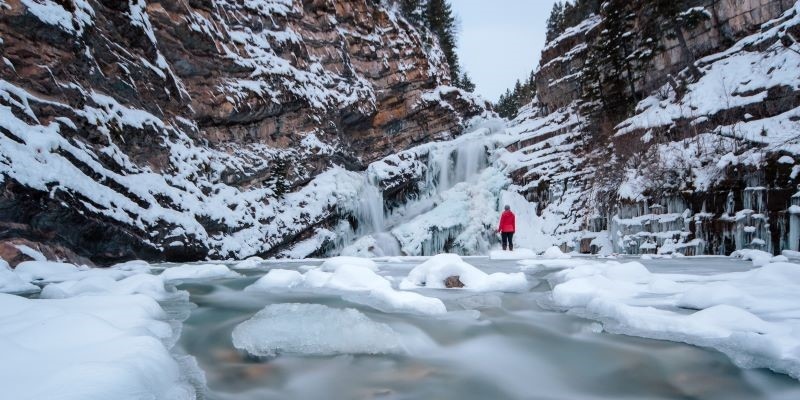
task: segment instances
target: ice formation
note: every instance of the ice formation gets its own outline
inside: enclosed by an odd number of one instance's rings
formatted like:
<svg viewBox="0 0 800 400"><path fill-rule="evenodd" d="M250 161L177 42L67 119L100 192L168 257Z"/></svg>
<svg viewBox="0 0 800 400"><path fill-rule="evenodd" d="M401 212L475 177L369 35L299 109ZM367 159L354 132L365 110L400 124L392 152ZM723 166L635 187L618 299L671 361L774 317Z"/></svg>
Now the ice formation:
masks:
<svg viewBox="0 0 800 400"><path fill-rule="evenodd" d="M256 356L275 356L280 354L314 356L322 356L344 354L383 354L402 353L403 349L397 334L386 324L374 322L356 309L338 309L316 304L273 304L266 307L235 328L232 335L234 346Z"/></svg>
<svg viewBox="0 0 800 400"><path fill-rule="evenodd" d="M30 293L39 291L39 287L23 279L17 274L13 272L5 260L0 259L0 293L6 293L19 294Z"/></svg>
<svg viewBox="0 0 800 400"><path fill-rule="evenodd" d="M371 260L362 259L358 262L351 264L342 262L342 258L338 258L335 269L328 273L321 268L313 268L302 274L296 271L277 269L270 270L267 274L245 289L249 291L267 291L325 289L344 294L346 299L366 304L385 311L406 312L429 315L443 314L447 311L441 300L412 292L393 289L390 281L374 272L370 267L362 265Z"/></svg>
<svg viewBox="0 0 800 400"><path fill-rule="evenodd" d="M483 291L522 292L529 290L529 284L523 273L498 273L488 274L465 262L456 254L441 254L433 257L411 270L408 275L400 284L401 289L412 289L422 287L441 289L445 287L445 280L452 276L458 276L466 290Z"/></svg>
<svg viewBox="0 0 800 400"><path fill-rule="evenodd" d="M592 262L554 272L552 297L555 304L576 313L603 321L606 331L684 342L714 348L728 355L737 365L748 368L769 368L800 380L800 315L795 297L800 287L800 265L784 262L768 263L759 268L744 272L723 273L714 275L667 274L652 273L640 263Z"/></svg>
<svg viewBox="0 0 800 400"><path fill-rule="evenodd" d="M163 280L169 282L204 279L223 278L231 278L240 276L239 274L231 270L227 266L219 264L186 264L167 268L159 275Z"/></svg>

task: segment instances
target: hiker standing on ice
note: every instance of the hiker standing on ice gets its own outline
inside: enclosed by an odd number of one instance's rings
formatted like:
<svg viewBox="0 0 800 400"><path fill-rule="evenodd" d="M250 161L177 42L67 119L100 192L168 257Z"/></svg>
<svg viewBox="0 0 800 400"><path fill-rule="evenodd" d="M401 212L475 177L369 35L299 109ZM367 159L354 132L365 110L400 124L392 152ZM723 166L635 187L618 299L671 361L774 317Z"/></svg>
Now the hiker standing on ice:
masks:
<svg viewBox="0 0 800 400"><path fill-rule="evenodd" d="M505 205L503 213L501 215L498 230L501 234L502 245L502 249L505 250L508 248L508 250L513 251L513 237L515 230L515 216L513 212L511 212L509 205Z"/></svg>

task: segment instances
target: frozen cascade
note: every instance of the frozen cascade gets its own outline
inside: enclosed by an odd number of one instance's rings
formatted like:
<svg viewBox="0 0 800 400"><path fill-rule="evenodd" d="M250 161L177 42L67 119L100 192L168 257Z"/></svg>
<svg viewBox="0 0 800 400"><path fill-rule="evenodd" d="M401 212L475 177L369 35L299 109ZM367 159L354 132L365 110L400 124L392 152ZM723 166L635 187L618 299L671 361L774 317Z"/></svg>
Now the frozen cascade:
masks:
<svg viewBox="0 0 800 400"><path fill-rule="evenodd" d="M475 140L467 141L457 148L454 170L455 183L465 182L476 176L487 167L486 147L482 141Z"/></svg>
<svg viewBox="0 0 800 400"><path fill-rule="evenodd" d="M373 235L377 247L381 249L382 253L382 256L398 256L402 254L399 242L391 233L387 232L378 232Z"/></svg>
<svg viewBox="0 0 800 400"><path fill-rule="evenodd" d="M385 226L384 197L380 188L370 181L367 181L364 185L360 193L359 201L355 211L359 224L358 230L363 233L376 232L384 232Z"/></svg>
<svg viewBox="0 0 800 400"><path fill-rule="evenodd" d="M461 140L455 146L451 145L435 150L428 167L436 176L436 180L430 179L426 180L427 189L440 193L448 190L460 182L465 182L476 176L488 166L486 147L483 140Z"/></svg>
<svg viewBox="0 0 800 400"><path fill-rule="evenodd" d="M489 165L490 134L497 131L485 128L478 128L451 141L434 143L415 150L416 156L427 160L418 183L418 190L398 207L387 208L381 187L379 176L371 169L366 172L358 203L351 211L357 222L355 231L337 233L338 238L333 252L364 255L387 256L400 255L410 250L404 248L393 230L431 212L442 204L448 196L448 192L455 189L460 183L477 181ZM409 255L434 254L441 251L461 233L462 227L453 226L446 229L439 227L432 228L433 238L418 249L411 251ZM488 243L471 243L469 251L487 251Z"/></svg>

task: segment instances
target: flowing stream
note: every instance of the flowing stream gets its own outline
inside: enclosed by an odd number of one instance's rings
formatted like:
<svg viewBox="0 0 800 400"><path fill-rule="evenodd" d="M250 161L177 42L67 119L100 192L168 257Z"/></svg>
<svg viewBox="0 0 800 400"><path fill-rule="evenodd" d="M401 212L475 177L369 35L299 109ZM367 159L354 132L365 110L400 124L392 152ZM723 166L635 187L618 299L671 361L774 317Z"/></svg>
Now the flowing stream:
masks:
<svg viewBox="0 0 800 400"><path fill-rule="evenodd" d="M479 293L460 290L421 290L422 294L443 299L449 313L434 317L380 311L334 292L304 291L281 293L259 293L242 290L271 268L297 269L320 262L267 263L262 270L245 272L245 277L207 283L184 284L178 287L190 292L194 307L184 325L177 349L195 357L205 375L208 388L204 398L217 400L238 399L625 399L800 399L800 382L764 369L750 370L738 368L719 352L683 344L604 333L599 323L564 313L550 306L546 271L527 272L530 283L539 283L527 293ZM389 355L360 355L252 357L232 345L232 330L266 306L281 303L306 303L358 310L371 320L390 326L398 335L404 351ZM641 261L654 272L677 272L707 273L748 269L750 264L723 257ZM379 263L380 274L391 278L395 286L420 260L399 259ZM520 270L514 261L495 261L480 257L465 259L487 272L512 272ZM305 340L302 318L298 318L297 341ZM177 315L187 310L174 310L185 305L166 304ZM332 326L329 335L347 335ZM357 342L358 337L344 337Z"/></svg>

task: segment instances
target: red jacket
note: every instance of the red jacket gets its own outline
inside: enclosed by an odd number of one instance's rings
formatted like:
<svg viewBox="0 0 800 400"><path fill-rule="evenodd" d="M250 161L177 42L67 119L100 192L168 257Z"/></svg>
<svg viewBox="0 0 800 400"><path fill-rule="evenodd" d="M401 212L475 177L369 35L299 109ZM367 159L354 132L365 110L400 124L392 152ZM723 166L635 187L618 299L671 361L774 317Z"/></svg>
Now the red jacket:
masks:
<svg viewBox="0 0 800 400"><path fill-rule="evenodd" d="M498 231L503 232L515 232L515 216L512 211L506 210L501 215Z"/></svg>

